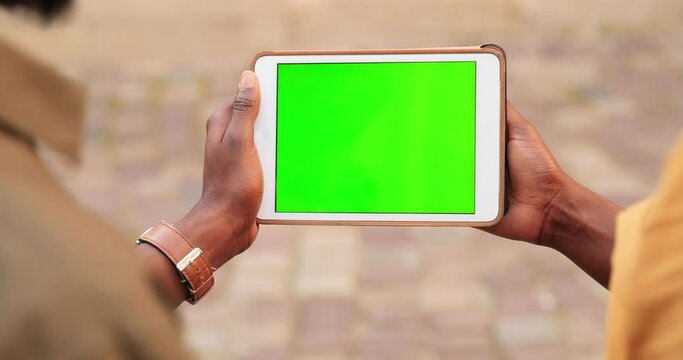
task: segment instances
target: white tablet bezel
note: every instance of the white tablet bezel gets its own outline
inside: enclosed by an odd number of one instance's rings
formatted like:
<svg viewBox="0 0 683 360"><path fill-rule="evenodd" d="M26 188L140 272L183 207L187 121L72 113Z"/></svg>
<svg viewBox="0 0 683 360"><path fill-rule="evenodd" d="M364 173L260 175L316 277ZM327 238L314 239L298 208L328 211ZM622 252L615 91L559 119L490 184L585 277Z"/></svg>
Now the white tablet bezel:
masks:
<svg viewBox="0 0 683 360"><path fill-rule="evenodd" d="M504 87L501 83L501 58L492 52L450 53L422 53L377 54L373 53L335 54L283 54L261 55L254 62L254 70L259 79L261 92L261 102L258 117L255 124L255 141L263 169L264 177L264 195L258 218L260 223L309 223L362 224L395 224L406 225L455 224L464 225L489 224L497 221L502 213L502 198L503 144L502 138L503 130L502 113L501 108L504 103ZM471 214L369 213L296 213L275 211L276 110L277 82L277 65L281 63L343 63L366 62L417 62L476 61L476 91L475 212Z"/></svg>

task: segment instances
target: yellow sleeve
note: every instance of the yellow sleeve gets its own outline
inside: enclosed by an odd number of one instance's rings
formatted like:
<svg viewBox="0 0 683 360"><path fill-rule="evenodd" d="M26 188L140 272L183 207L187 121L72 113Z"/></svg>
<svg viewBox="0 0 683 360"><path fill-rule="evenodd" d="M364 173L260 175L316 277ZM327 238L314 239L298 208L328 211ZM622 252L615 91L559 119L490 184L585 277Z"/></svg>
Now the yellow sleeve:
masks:
<svg viewBox="0 0 683 360"><path fill-rule="evenodd" d="M612 276L610 282L611 295L608 309L607 342L607 359L666 359L683 358L683 133L665 169L658 191L654 196L621 213L617 221L616 242L612 258Z"/></svg>

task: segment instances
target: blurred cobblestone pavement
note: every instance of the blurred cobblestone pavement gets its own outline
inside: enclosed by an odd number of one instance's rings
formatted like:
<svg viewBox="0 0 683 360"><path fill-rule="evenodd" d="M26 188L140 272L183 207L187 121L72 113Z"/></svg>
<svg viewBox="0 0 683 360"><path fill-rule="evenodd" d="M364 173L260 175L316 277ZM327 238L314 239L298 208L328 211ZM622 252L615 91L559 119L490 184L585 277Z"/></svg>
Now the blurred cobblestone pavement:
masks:
<svg viewBox="0 0 683 360"><path fill-rule="evenodd" d="M535 123L564 168L575 178L625 206L648 194L656 185L658 169L681 127L683 110L683 3L678 0L603 1L481 0L355 0L117 1L93 0L83 3L70 21L44 33L5 15L0 18L0 33L69 70L90 86L83 164L77 168L50 154L56 172L82 203L108 218L130 239L160 219L174 220L189 209L200 193L204 121L217 104L232 95L238 76L258 50L275 49L414 47L499 43L509 52L509 97ZM218 272L215 292L199 306L183 306L182 314L187 342L204 359L602 359L607 292L552 250L499 239L472 229L391 228L263 226L255 246Z"/></svg>

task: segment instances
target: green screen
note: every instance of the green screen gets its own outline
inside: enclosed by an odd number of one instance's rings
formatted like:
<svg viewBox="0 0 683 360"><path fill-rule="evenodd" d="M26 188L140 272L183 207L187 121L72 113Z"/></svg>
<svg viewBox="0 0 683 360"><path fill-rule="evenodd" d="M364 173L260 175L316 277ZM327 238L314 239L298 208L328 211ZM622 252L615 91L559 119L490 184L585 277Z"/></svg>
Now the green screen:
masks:
<svg viewBox="0 0 683 360"><path fill-rule="evenodd" d="M335 63L277 64L277 114L275 211L280 212L386 213L475 213L475 150L476 62L401 62L397 63Z"/></svg>

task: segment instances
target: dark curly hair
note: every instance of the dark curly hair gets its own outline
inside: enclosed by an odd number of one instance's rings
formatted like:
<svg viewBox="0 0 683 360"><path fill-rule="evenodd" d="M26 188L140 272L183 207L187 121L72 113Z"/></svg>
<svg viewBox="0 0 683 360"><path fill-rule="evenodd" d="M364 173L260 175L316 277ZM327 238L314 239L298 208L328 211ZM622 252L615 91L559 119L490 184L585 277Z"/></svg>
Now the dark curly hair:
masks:
<svg viewBox="0 0 683 360"><path fill-rule="evenodd" d="M69 9L72 3L72 0L0 0L0 7L5 7L11 9L25 9L40 16L40 18L47 22L52 20Z"/></svg>

